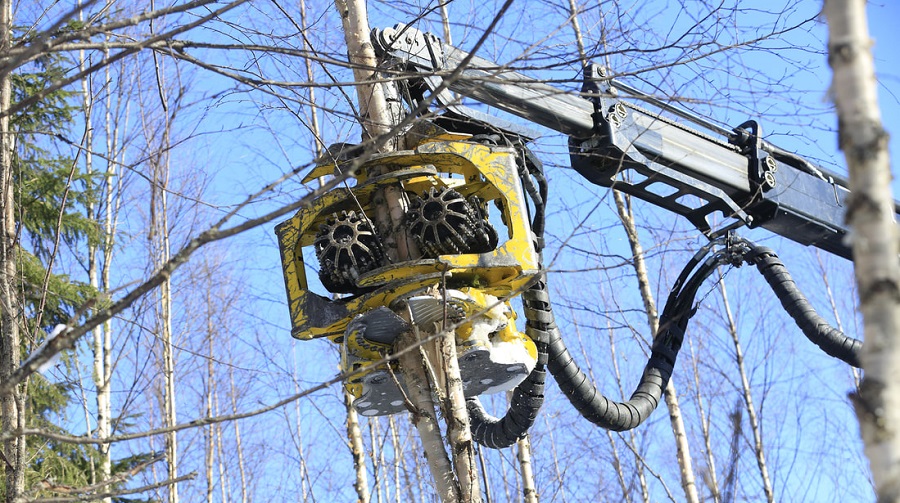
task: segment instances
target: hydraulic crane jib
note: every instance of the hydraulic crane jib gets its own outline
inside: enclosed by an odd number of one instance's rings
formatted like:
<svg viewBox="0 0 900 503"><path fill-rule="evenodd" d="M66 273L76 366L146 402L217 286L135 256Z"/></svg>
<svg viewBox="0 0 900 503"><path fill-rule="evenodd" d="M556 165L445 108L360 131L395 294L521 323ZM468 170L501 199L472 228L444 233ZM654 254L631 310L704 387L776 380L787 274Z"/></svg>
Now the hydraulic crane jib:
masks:
<svg viewBox="0 0 900 503"><path fill-rule="evenodd" d="M750 120L729 131L691 112L663 101L612 78L597 65L586 65L581 96L567 93L530 77L441 42L440 38L404 25L389 28L373 31L372 39L378 53L406 78L413 99L433 99L435 107L483 121L491 121L509 131L522 126L508 125L459 105L453 92L518 116L531 122L568 135L572 167L588 181L606 187L613 187L687 218L697 229L712 238L738 226L762 227L805 245L812 245L849 259L852 253L844 239L848 231L844 219L847 184L840 176L829 173L799 156L764 141L759 123ZM710 131L704 133L668 118L665 114L674 115ZM660 111L650 111L634 102L651 105ZM620 94L631 96L633 103L619 98Z"/></svg>

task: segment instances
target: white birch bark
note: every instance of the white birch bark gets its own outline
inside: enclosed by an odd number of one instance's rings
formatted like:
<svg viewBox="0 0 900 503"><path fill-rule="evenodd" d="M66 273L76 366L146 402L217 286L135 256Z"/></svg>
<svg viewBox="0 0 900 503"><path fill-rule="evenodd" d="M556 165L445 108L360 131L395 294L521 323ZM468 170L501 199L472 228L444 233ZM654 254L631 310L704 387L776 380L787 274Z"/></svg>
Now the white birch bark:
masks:
<svg viewBox="0 0 900 503"><path fill-rule="evenodd" d="M15 143L7 111L11 108L12 86L8 73L3 73L0 77L0 130L0 223L0 295L0 381L5 380L20 366L20 334L19 319L21 305L16 286L17 267L16 262L16 248L17 244L13 172L13 154ZM25 436L17 435L3 442L2 448L6 459L1 463L4 468L6 490L5 501L12 502L24 492ZM20 384L0 397L0 413L2 432L24 428L24 384ZM11 44L12 30L12 0L0 0L0 54L5 54Z"/></svg>
<svg viewBox="0 0 900 503"><path fill-rule="evenodd" d="M170 143L171 125L163 70L154 52L154 59L157 83L164 121L159 153L154 160L154 174L152 191L156 192L154 214L155 218L151 230L155 248L153 257L158 268L167 263L171 255L168 209L169 158L168 154ZM175 361L172 322L172 289L171 276L166 276L159 287L158 310L159 335L162 345L163 404L164 426L168 428L175 426L177 422ZM172 431L165 434L166 465L169 479L178 479L178 456L177 431ZM169 486L167 499L168 503L179 503L178 484L174 483Z"/></svg>
<svg viewBox="0 0 900 503"><path fill-rule="evenodd" d="M714 453L712 447L712 441L710 429L710 421L703 404L703 397L701 391L700 373L697 358L694 352L693 346L691 343L691 357L698 411L702 435L704 440L705 453L707 465L706 476L706 484L710 491L709 499L714 503L719 503L721 499L716 465Z"/></svg>
<svg viewBox="0 0 900 503"><path fill-rule="evenodd" d="M453 460L454 471L459 484L461 503L481 502L481 491L477 474L474 443L470 429L469 419L464 396L461 376L457 358L455 333L446 330L443 335L439 338L441 365L444 376L445 392L446 400L443 408L448 426L448 438Z"/></svg>
<svg viewBox="0 0 900 503"><path fill-rule="evenodd" d="M521 477L523 485L523 503L538 503L539 500L531 458L531 448L529 436L525 435L517 441L517 459L519 463Z"/></svg>
<svg viewBox="0 0 900 503"><path fill-rule="evenodd" d="M876 88L876 81L864 0L826 0L824 9L829 28L829 61L834 73L831 90L837 108L840 146L845 155L850 174L851 197L847 205L847 220L852 228L851 237L864 331L862 361L865 377L853 398L874 480L879 502L900 502L900 381L896 377L896 370L900 364L900 264L898 260L898 233L894 215L887 133L882 126Z"/></svg>
<svg viewBox="0 0 900 503"><path fill-rule="evenodd" d="M429 389L427 374L422 360L415 352L399 359L406 383L410 383L410 399L414 407L413 420L420 434L439 495L445 501L459 501L461 487L468 501L479 501L480 497L473 455L463 455L460 459L458 477L454 477L435 416L435 405L429 393L422 392L413 382L419 382ZM340 14L347 44L349 61L353 65L359 103L359 113L364 131L364 138L374 138L389 133L392 126L399 122L399 117L394 117L388 106L385 90L377 81L377 62L371 42L365 2L361 0L334 0ZM385 243L386 252L390 260L407 260L417 258L420 254L402 226L408 205L407 197L399 185L391 185L377 190L372 199L375 205L374 223ZM447 396L462 396L461 379L450 382L446 377L444 364L432 367L441 373L436 381L451 383ZM459 433L459 423L467 424L468 418L463 405L461 416L456 412L448 418L450 429ZM387 142L382 151L394 150L401 142ZM405 338L401 337L396 346L404 349L403 339L415 344L416 337ZM458 409L451 406L448 410Z"/></svg>
<svg viewBox="0 0 900 503"><path fill-rule="evenodd" d="M114 217L118 210L119 200L113 196L116 192L115 179L121 184L121 179L116 176L115 147L119 132L117 127L113 127L111 121L112 93L108 93L105 120L107 160L104 184L105 213L103 219L102 244L102 254L103 260L100 272L100 291L109 293L111 286L111 267L114 248L113 244L115 228ZM112 433L112 411L111 388L112 366L112 324L110 319L101 325L100 334L95 333L94 351L100 353L100 359L95 355L95 375L97 411L97 434L100 439L108 438ZM99 447L101 458L100 474L108 479L111 475L112 465L111 444L104 444ZM109 90L112 86L111 69L107 66L104 73L105 86ZM103 503L111 503L111 498L104 498ZM108 57L108 50L104 55Z"/></svg>
<svg viewBox="0 0 900 503"><path fill-rule="evenodd" d="M245 503L249 502L248 483L242 438L238 420L233 422L234 428L236 453L238 464L241 488L241 502ZM237 397L237 392L234 379L234 370L232 366L229 373L230 375L230 389L231 409L233 414L238 414ZM308 471L305 464L305 460L301 451L300 455L301 463L301 476L308 482ZM302 445L302 440L299 436L300 427L298 418L298 444ZM304 497L302 501L306 502L306 494L304 491Z"/></svg>
<svg viewBox="0 0 900 503"><path fill-rule="evenodd" d="M213 402L213 396L215 392L214 351L214 343L213 339L216 332L212 314L213 310L211 291L208 287L205 292L206 298L206 333L208 348L206 361L207 365L205 399L205 417L212 418L214 413ZM213 503L214 485L213 469L216 460L215 437L215 428L219 425L211 424L204 429L205 452L206 496L207 503ZM206 285L210 286L213 282L207 280ZM210 275L208 266L205 272Z"/></svg>
<svg viewBox="0 0 900 503"><path fill-rule="evenodd" d="M459 487L455 479L450 461L446 451L435 411L435 406L426 370L424 351L409 351L400 355L399 360L409 392L409 399L415 409L412 414L412 420L419 434L426 459L434 481L437 494L442 503L455 503L460 501ZM398 337L397 346L404 348L416 344L419 338L411 332L407 332Z"/></svg>
<svg viewBox="0 0 900 503"><path fill-rule="evenodd" d="M352 456L355 475L354 488L357 494L357 503L368 503L370 499L369 487L365 461L365 452L359 422L358 415L352 405L352 397L344 390L344 397L347 412L346 427L349 448Z"/></svg>
<svg viewBox="0 0 900 503"><path fill-rule="evenodd" d="M92 330L93 371L92 376L95 388L95 401L97 409L97 437L103 439L110 435L111 398L109 386L108 353L104 351L107 327L105 323ZM93 114L94 102L90 76L81 80L83 100L82 105L85 126L84 147L85 172L93 179ZM103 242L89 245L88 252L88 268L89 284L99 291L105 291L100 282L101 273L108 278L108 266L101 266L99 257L105 257L107 251L104 244L108 237L101 235ZM94 483L108 480L111 475L111 456L109 444L102 444L98 446L99 458L99 469ZM87 204L87 218L91 220L99 220L93 198ZM83 71L87 64L84 51L79 53L79 68ZM110 190L108 178L101 188L105 194ZM103 498L103 503L111 503L111 497ZM107 217L111 210L107 205ZM109 82L107 67L107 84ZM107 129L106 134L111 134ZM103 226L105 232L107 226Z"/></svg>

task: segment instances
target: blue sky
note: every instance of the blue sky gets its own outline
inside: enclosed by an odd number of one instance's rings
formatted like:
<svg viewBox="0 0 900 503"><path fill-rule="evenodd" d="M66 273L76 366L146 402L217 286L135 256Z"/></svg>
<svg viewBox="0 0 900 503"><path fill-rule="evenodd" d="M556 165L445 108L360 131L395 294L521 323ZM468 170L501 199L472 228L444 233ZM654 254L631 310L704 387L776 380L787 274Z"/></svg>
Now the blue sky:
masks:
<svg viewBox="0 0 900 503"><path fill-rule="evenodd" d="M770 299L756 297L751 289L740 291L741 281L760 281L749 272L734 272L733 293L741 335L746 337L748 357L773 443L771 451L778 493L791 501L826 499L849 488L865 490L868 480L860 470L844 475L836 460L850 460L855 471L859 455L854 420L845 401L850 386L845 366L829 361L797 333ZM549 134L538 146L550 174L555 245L572 238L551 275L561 318L573 341L575 329L598 325L600 334L593 343L602 346L608 321L614 324L620 341L645 337L638 329L645 324L641 303L631 293L627 267L604 270L628 249L608 204L597 209L597 201L608 201L609 190L591 187L569 176L563 138ZM299 386L311 386L337 373L337 357L333 345L324 341L298 342L291 341L272 226L226 244L238 286L256 296L246 318L236 319L239 335L232 338L241 364L254 367L252 390L241 397L248 409L294 392L284 369L293 370ZM697 98L692 108L732 126L752 117L759 118L774 142L842 171L843 161L836 153L835 119L826 102L830 73L822 55L798 50L794 56L809 59L809 69L792 76L796 93L745 102L751 91L764 92L764 72L778 72L772 59L744 60L761 73L745 81L728 81L735 95L717 94L714 85L725 71L704 80L702 73L716 70L715 64L666 74L658 89ZM227 204L312 158L311 142L295 117L262 99L249 105L249 94L228 96L201 113L205 130L225 133L200 137L179 160L204 172L211 181L209 202ZM572 459L572 472L584 471L582 480L591 480L609 459L606 435L577 418L552 385L536 443L542 454L535 461L548 495L552 479L548 431L555 433L561 455ZM900 29L900 5L883 0L869 3L882 111L895 159L900 146ZM342 421L336 385L298 404L297 417L302 417L310 461L323 479L348 468L346 456L334 463L342 436L335 426ZM646 205L638 214L654 275L654 287L660 300L683 264L684 254L701 243L694 231L668 223L672 216L646 210ZM499 61L540 36L548 50L571 50L572 32L550 25L561 21L523 1L515 3L502 37L493 40L478 54ZM259 464L273 464L264 481L276 495L290 492L297 479L281 467L292 453L286 439L294 418L287 409L282 424L270 416L259 420L259 436L273 436ZM456 44L467 49L475 42L464 22L483 29L498 2L451 2L450 15L461 23L453 28ZM691 332L696 344L712 346L706 365L722 355L726 367L729 348L716 336L722 333L721 318L702 317L712 309L702 309ZM649 452L667 461L670 433L665 412L658 411L638 434ZM343 115L325 116L326 142L358 140L357 127ZM373 26L387 26L410 19L393 3L370 2ZM294 179L257 210L292 201L307 190ZM627 388L640 371L641 347L636 342L621 365ZM589 354L606 389L615 392L604 347ZM838 302L849 302L848 263L836 259ZM350 492L346 479L319 486L319 495L335 501ZM579 87L576 63L554 73L568 89ZM816 25L802 38L812 50L824 47L824 26ZM797 265L815 264L813 254L788 245L783 248ZM572 483L569 495L588 502L597 487ZM815 453L825 437L840 448L828 453L821 471ZM652 48L654 33L636 33L630 49ZM731 389L723 383L717 413L733 405ZM319 97L329 106L340 106L343 97L322 88ZM658 6L671 17L679 2L638 2L634 4ZM690 369L682 365L676 375L686 390L690 388ZM677 491L677 473L660 463L666 481ZM820 2L800 2L805 16L813 16ZM811 116L792 117L793 106L807 106ZM425 1L402 4L412 11L432 5ZM591 266L597 270L568 274L561 269ZM649 79L628 82L651 93ZM821 285L814 270L799 273L813 279L810 285ZM852 306L844 308L847 326L853 327ZM432 14L428 28L440 34L440 26ZM323 10L334 22L331 2L324 2ZM199 415L189 409L181 417L188 421ZM591 30L590 15L586 13L582 27ZM616 68L630 69L623 55ZM727 381L718 374L708 374L711 381ZM340 37L333 24L327 36ZM222 84L209 77L210 88ZM604 263L602 253L615 254ZM759 494L750 486L745 494Z"/></svg>

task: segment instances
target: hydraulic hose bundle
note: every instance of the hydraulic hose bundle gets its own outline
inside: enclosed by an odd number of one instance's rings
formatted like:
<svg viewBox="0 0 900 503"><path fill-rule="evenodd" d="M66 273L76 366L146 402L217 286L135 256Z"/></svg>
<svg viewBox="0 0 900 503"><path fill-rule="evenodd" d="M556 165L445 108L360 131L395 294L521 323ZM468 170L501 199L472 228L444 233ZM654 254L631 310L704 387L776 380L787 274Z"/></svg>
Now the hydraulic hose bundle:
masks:
<svg viewBox="0 0 900 503"><path fill-rule="evenodd" d="M692 277L690 273L712 247L712 242L697 253L683 270L670 294L660 320L660 329L651 346L651 353L637 388L627 402L617 402L602 395L573 360L557 330L551 333L548 368L565 395L576 409L589 421L604 428L619 431L635 428L645 420L658 405L673 370L678 353L681 347L689 319L694 314L693 305L696 294L704 280L727 259L719 252L702 263Z"/></svg>
<svg viewBox="0 0 900 503"><path fill-rule="evenodd" d="M796 285L783 263L771 249L755 246L747 260L755 264L781 302L785 309L808 339L822 349L826 354L839 359L857 368L861 368L860 358L862 342L846 335L831 325L818 314Z"/></svg>
<svg viewBox="0 0 900 503"><path fill-rule="evenodd" d="M536 366L525 380L515 388L507 414L501 418L496 418L487 414L477 397L467 398L467 405L473 437L479 444L496 449L508 447L524 436L533 424L544 399L544 387L548 357L547 349L550 335L556 328L550 306L545 282L539 281L522 294L526 320L526 333L535 343L538 354Z"/></svg>
<svg viewBox="0 0 900 503"><path fill-rule="evenodd" d="M701 285L721 265L741 266L744 262L756 265L787 311L809 340L828 354L859 368L860 341L847 336L820 317L797 286L781 261L771 249L756 245L742 238L728 237L711 242L698 251L681 272L670 293L660 319L660 329L651 346L651 352L637 388L626 402L617 402L602 395L575 362L565 345L554 319L545 282L539 282L523 294L528 335L534 339L539 350L538 365L530 376L516 389L507 414L500 419L489 416L475 397L468 400L468 405L474 439L481 444L495 449L509 446L526 433L543 401L544 363L568 399L584 418L601 427L617 431L629 430L641 425L658 405L672 372L690 319L695 312L694 302ZM709 254L713 247L725 244L724 248Z"/></svg>
<svg viewBox="0 0 900 503"><path fill-rule="evenodd" d="M799 156L765 142L758 122L748 121L730 131L693 113L656 99L609 76L610 72L594 64L585 65L582 97L572 96L512 70L497 71L498 65L441 42L438 37L405 25L373 31L372 42L381 59L405 71L401 95L413 111L432 101L446 111L436 119L454 131L472 135L467 141L519 149L516 166L523 191L531 198L532 233L536 252L542 247L547 184L538 160L524 146L534 136L519 126L460 105L454 92L569 136L571 167L590 183L622 191L688 219L701 232L710 235L709 216L721 211L737 222L763 228L850 259L851 251L843 239L849 232L843 217L849 191L841 180ZM827 325L801 293L777 256L770 250L733 237L704 247L684 270L667 300L638 389L626 402L614 402L599 394L571 357L554 321L545 283L536 285L523 294L529 331L541 352L536 372L521 384L504 419L488 417L475 398L469 402L477 441L493 446L510 445L528 429L543 392L543 372L548 369L580 412L595 423L613 429L629 429L641 423L658 404L675 364L697 293L705 279L719 266L754 263L807 338L828 354L859 367L860 342ZM714 132L716 138L619 98L618 91ZM326 255L325 264L337 263L336 283L377 259L376 253L358 253L359 263L350 268ZM706 202L699 207L682 203L682 197L663 196L653 188L662 186ZM357 232L359 248L366 244L366 226L360 223ZM438 253L457 252L455 247L432 247ZM525 281L516 284L515 293L523 290ZM625 170L641 176L620 176Z"/></svg>

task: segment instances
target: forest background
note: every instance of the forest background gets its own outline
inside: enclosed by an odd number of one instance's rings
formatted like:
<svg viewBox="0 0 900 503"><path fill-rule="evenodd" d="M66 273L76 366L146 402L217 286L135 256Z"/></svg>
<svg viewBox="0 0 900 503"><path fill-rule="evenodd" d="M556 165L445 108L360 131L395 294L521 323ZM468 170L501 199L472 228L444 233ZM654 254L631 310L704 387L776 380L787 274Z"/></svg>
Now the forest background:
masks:
<svg viewBox="0 0 900 503"><path fill-rule="evenodd" d="M334 383L305 394L338 374L338 351L328 342L291 340L274 225L315 188L299 182L324 144L359 141L360 131L338 8L329 1L90 2L83 5L27 1L8 4L14 29L5 69L12 81L11 125L16 140L14 159L22 359L35 352L57 323L76 324L132 293L135 301L86 335L56 363L28 378L24 500L64 501L66 497L183 501L354 501L362 497L348 439L343 389ZM838 150L821 2L804 0L761 6L733 1L516 2L505 12L477 54L575 93L580 87L581 63L572 21L577 18L588 59L609 64L617 78L727 126L758 118L768 140L839 173L846 172ZM806 341L754 269L724 270L703 289L674 378L697 501L872 501L874 495L849 395L859 376ZM601 389L615 397L628 396L643 366L650 330L627 224L636 224L651 295L661 303L681 268L703 241L687 223L637 200L618 204L611 191L586 184L569 168L563 136L547 130L532 147L547 167L549 182L547 263L554 307L566 342ZM680 501L691 498L668 414L662 409L634 432L608 433L582 420L553 385L530 438L534 484L542 501ZM361 419L365 483L372 501L433 501L420 445L406 416ZM861 338L850 263L756 230L742 233L777 250L815 306L833 323ZM445 37L445 23L454 44L468 51L493 21L503 2L392 2L368 2L373 28L402 22ZM897 5L886 1L869 3L883 118L890 133L900 117ZM520 449L482 450L480 471L491 501L521 501ZM211 228L248 230L203 245L169 277L155 272ZM501 413L504 396L486 400L492 411Z"/></svg>

